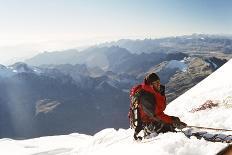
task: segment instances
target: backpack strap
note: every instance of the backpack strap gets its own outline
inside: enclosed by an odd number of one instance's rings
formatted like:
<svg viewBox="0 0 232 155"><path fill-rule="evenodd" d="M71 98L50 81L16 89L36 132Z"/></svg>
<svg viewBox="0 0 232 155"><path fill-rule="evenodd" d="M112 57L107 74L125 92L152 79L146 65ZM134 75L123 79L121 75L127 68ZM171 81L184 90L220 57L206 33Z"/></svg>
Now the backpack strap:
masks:
<svg viewBox="0 0 232 155"><path fill-rule="evenodd" d="M142 87L141 85L138 85L134 87L131 90L130 95L130 99L131 101L129 115L130 123L130 127L135 129L134 135L134 139L137 140L142 140L142 137L137 135L139 134L139 132L144 129L140 115L139 106L140 102L140 98Z"/></svg>
<svg viewBox="0 0 232 155"><path fill-rule="evenodd" d="M134 92L132 92L130 96L131 102L130 111L129 115L131 128L136 128L137 126L141 126L142 123L141 120L139 108L140 101L141 89L137 88L139 89L134 90Z"/></svg>

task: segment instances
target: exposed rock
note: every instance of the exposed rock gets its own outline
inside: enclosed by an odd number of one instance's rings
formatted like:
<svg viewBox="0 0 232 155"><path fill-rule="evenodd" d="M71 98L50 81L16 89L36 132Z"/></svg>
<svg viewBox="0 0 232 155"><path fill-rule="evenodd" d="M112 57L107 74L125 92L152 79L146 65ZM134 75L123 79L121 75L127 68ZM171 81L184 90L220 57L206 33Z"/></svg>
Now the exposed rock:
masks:
<svg viewBox="0 0 232 155"><path fill-rule="evenodd" d="M186 62L188 66L187 70L185 72L181 71L176 72L170 79L168 83L166 84L167 90L167 101L169 102L173 100L182 94L195 85L212 73L214 70L204 59L197 57L195 57L190 59Z"/></svg>

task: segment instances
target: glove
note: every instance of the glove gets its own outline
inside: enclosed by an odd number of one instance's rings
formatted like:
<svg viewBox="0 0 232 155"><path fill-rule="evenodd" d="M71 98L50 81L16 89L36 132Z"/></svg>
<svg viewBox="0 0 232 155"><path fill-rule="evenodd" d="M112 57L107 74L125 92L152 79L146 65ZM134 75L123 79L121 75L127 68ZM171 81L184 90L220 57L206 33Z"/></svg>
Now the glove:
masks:
<svg viewBox="0 0 232 155"><path fill-rule="evenodd" d="M165 94L165 86L164 85L160 85L160 94L164 96Z"/></svg>
<svg viewBox="0 0 232 155"><path fill-rule="evenodd" d="M172 122L176 122L180 121L179 117L171 116L171 119L174 121Z"/></svg>
<svg viewBox="0 0 232 155"><path fill-rule="evenodd" d="M181 121L179 121L181 120L177 117L172 116L173 123L172 124L174 128L181 129L185 128L187 125L187 124Z"/></svg>
<svg viewBox="0 0 232 155"><path fill-rule="evenodd" d="M182 129L186 127L188 125L186 123L179 121L181 122L177 122L173 123L173 127L177 128L178 129Z"/></svg>

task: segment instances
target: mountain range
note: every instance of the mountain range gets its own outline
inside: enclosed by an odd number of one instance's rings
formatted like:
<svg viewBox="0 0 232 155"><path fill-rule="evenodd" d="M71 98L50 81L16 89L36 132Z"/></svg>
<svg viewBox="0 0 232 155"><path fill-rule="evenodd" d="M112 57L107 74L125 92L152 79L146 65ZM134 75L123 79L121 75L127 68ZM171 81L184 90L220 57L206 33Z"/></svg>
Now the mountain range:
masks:
<svg viewBox="0 0 232 155"><path fill-rule="evenodd" d="M222 49L218 47L223 45L228 38L211 38L211 36L194 36L196 39L190 39L191 36L183 36L183 37L149 40L136 40L135 41L129 40L131 47L139 49L136 45L144 43L144 52L131 51L128 47L120 47L123 45L117 45L120 41L114 43L107 43L88 48L83 51L71 50L52 52L44 52L24 62L26 63L19 62L9 66L0 65L0 137L27 138L58 134L67 134L72 132L76 132L88 134L93 134L102 129L110 127L119 128L128 128L128 122L127 116L129 105L129 90L133 85L141 83L146 74L150 72L156 72L161 78L161 83L166 85L167 102L170 102L182 94L219 68L231 58L230 51L225 53ZM204 46L200 49L208 49L208 51L194 51L192 46L196 40L203 41L197 45ZM159 51L148 52L146 48L153 47L146 42L150 42L155 45L159 43L159 47L163 49ZM163 46L164 42L173 43L173 51L167 50ZM229 42L225 47L230 47Z"/></svg>
<svg viewBox="0 0 232 155"><path fill-rule="evenodd" d="M209 155L216 154L225 147L229 146L228 143L224 143L218 142L216 137L224 137L224 139L232 139L231 132L221 129L231 129L232 123L231 119L232 97L232 79L231 75L232 59L224 65L198 84L172 102L167 107L165 114L177 116L183 121L189 125L208 127L208 129L197 129L193 127L188 127L182 130L182 131L162 133L140 141L133 141L133 135L134 131L131 129L118 129L109 128L102 130L91 136L92 135L81 134L77 132L66 135L59 135L35 138L24 140L18 140L6 138L0 139L0 152L6 154L31 154L50 154L52 155L65 154L69 155L74 154L82 155L91 154L101 154L106 155L111 154L115 155L122 154L154 154L171 155L175 154L182 155L190 154L199 155ZM194 136L185 136L184 133L194 132L194 130L201 131L200 133L206 135L211 138L214 142L205 140L204 138L199 139ZM50 108L52 108L59 103L57 102L50 102ZM214 106L204 106L206 103L213 103ZM38 103L39 105L43 103L49 102L47 99ZM216 131L212 129L217 129L221 128Z"/></svg>

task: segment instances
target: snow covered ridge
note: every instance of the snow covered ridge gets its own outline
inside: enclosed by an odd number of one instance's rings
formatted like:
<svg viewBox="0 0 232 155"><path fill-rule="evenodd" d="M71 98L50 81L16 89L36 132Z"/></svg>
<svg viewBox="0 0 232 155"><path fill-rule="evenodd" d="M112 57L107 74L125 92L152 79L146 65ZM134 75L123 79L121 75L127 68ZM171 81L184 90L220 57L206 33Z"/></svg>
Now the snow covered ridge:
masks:
<svg viewBox="0 0 232 155"><path fill-rule="evenodd" d="M17 62L19 63L16 63L10 66L6 66L0 65L0 77L10 77L18 73L31 73L40 74L42 72L39 68L35 67L30 67L26 64L21 62Z"/></svg>
<svg viewBox="0 0 232 155"><path fill-rule="evenodd" d="M104 155L108 155L131 154L136 155L147 154L170 155L214 155L227 145L226 143L215 143L206 141L203 139L200 140L194 137L188 138L182 133L170 133L160 134L157 136L147 140L139 142L133 140L133 130L129 129L121 129L117 130L113 129L106 129L101 131L93 136L84 135L76 133L68 135L44 137L26 140L22 140L0 139L0 151L2 154L13 155L42 155L46 154L53 155L97 155L95 154ZM232 76L230 72L232 65L232 59L219 69L197 85L168 105L166 112L171 115L177 115L185 122L189 125L194 125L219 128L232 129L232 118L231 114L232 110L232 106L223 106L226 105L231 105L232 97ZM192 113L191 109L199 107L208 100L216 101L220 104L212 108L208 108Z"/></svg>

